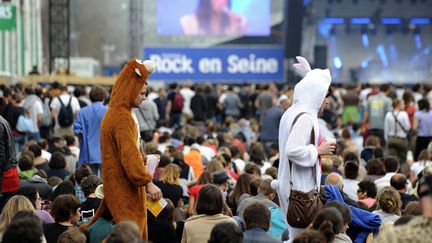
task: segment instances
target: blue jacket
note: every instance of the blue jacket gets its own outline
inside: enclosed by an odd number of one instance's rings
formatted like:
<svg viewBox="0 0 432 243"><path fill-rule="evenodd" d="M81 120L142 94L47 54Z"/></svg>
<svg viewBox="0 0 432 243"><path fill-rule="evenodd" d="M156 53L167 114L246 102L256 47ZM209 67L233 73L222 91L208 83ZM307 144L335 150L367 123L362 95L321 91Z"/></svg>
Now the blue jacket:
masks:
<svg viewBox="0 0 432 243"><path fill-rule="evenodd" d="M84 108L78 113L78 116L73 125L73 129L75 134L81 134L80 152L78 160L77 167L84 163L89 164L101 164L100 132L100 125L106 111L107 111L107 107L102 104L102 102L96 102L91 105Z"/></svg>
<svg viewBox="0 0 432 243"><path fill-rule="evenodd" d="M341 194L339 190L336 186L327 186L326 184L325 188L326 194L326 198L327 202L333 201L335 200L342 204L346 206L350 209L352 217L352 221L350 225L347 233L354 243L362 243L366 242L367 237L369 233L374 232L372 233L377 234L380 226L381 226L381 218L377 215L359 208L354 207L345 203Z"/></svg>

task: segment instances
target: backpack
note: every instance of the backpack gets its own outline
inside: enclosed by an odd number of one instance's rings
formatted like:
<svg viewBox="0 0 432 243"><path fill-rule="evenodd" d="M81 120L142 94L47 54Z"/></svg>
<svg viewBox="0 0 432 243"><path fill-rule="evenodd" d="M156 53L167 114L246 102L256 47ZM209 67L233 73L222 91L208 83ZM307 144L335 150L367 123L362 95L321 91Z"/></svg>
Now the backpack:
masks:
<svg viewBox="0 0 432 243"><path fill-rule="evenodd" d="M44 101L43 103L42 101L42 107L43 111L42 116L42 121L41 126L44 127L51 127L52 123L51 111L49 105L50 102L48 102Z"/></svg>
<svg viewBox="0 0 432 243"><path fill-rule="evenodd" d="M177 112L182 112L184 105L184 99L182 95L178 92L176 92L173 99L172 110L172 111Z"/></svg>
<svg viewBox="0 0 432 243"><path fill-rule="evenodd" d="M68 127L72 125L74 120L72 108L71 105L72 97L71 95L69 102L67 106L65 106L59 96L58 99L60 101L61 105L61 107L58 114L58 122L61 127Z"/></svg>

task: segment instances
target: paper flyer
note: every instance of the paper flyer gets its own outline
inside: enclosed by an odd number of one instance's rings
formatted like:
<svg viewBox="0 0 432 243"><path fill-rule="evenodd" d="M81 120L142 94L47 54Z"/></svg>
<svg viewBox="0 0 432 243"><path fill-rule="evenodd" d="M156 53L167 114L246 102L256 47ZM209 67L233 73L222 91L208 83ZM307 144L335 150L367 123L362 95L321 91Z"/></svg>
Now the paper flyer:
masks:
<svg viewBox="0 0 432 243"><path fill-rule="evenodd" d="M164 209L167 204L167 201L163 198L162 198L158 200L154 200L148 199L146 203L147 208L156 218L160 213L163 209Z"/></svg>

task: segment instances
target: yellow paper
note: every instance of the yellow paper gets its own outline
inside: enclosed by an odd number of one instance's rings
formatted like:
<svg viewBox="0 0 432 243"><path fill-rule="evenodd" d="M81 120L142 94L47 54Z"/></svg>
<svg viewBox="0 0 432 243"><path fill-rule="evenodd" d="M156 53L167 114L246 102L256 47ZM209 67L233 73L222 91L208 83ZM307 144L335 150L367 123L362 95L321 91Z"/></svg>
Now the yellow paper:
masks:
<svg viewBox="0 0 432 243"><path fill-rule="evenodd" d="M164 209L167 204L167 201L163 198L162 198L158 200L154 200L148 199L146 203L147 208L156 218L160 213L163 209Z"/></svg>

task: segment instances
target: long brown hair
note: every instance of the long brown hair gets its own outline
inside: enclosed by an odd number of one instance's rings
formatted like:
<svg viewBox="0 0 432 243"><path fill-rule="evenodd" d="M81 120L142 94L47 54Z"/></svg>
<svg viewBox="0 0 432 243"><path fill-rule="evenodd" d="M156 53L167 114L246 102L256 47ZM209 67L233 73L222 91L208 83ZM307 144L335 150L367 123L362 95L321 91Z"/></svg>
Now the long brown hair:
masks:
<svg viewBox="0 0 432 243"><path fill-rule="evenodd" d="M232 193L229 198L230 203L234 203L238 204L240 199L241 195L246 194L244 193L250 194L250 184L252 180L252 177L248 174L244 173L246 174L242 174L239 176L234 189Z"/></svg>

